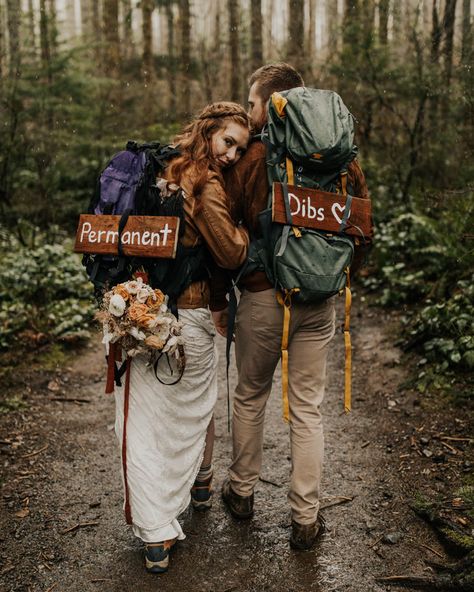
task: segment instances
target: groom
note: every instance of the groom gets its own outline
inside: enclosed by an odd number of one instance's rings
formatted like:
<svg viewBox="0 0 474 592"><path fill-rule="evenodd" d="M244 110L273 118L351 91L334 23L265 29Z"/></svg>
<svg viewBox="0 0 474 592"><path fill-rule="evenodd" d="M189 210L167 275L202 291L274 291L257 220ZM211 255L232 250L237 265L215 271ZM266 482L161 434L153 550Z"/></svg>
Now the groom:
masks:
<svg viewBox="0 0 474 592"><path fill-rule="evenodd" d="M238 519L252 518L254 510L254 489L261 471L265 407L271 390L273 375L280 358L283 321L283 308L277 301L275 291L264 272L258 271L245 276L240 283L241 295L236 318L235 343L238 383L235 391L232 423L233 453L228 478L222 487L222 497L232 516ZM327 353L335 325L334 298L316 305L293 304L292 309L289 340L289 384L291 467L291 479L288 497L293 525L289 544L296 549L310 549L323 532L323 521L319 514L321 478L324 442L320 407L324 395ZM226 172L226 188L236 220L242 220L252 236L259 237L258 213L266 208L269 191L266 168L266 148L260 140L254 140L240 161ZM249 79L249 112L257 134L267 121L267 105L272 93L302 86L304 82L300 74L288 64L278 63L260 67ZM348 180L356 196L369 197L364 176L357 162L353 161L348 167ZM223 303L215 302L213 306L216 325L221 334L225 332Z"/></svg>

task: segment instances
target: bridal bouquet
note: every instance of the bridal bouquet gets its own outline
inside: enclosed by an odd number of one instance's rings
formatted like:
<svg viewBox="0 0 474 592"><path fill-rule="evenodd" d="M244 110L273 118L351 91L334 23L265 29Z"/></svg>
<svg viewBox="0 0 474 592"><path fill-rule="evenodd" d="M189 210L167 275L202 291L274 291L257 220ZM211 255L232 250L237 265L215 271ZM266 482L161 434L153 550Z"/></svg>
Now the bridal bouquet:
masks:
<svg viewBox="0 0 474 592"><path fill-rule="evenodd" d="M117 285L104 295L101 308L95 317L103 324L103 343L107 345L111 343L118 343L128 357L133 357L139 354L149 354L151 363L162 353L173 356L178 360L183 354L183 339L181 335L181 325L173 314L168 310L166 296L159 290L153 289L140 278Z"/></svg>

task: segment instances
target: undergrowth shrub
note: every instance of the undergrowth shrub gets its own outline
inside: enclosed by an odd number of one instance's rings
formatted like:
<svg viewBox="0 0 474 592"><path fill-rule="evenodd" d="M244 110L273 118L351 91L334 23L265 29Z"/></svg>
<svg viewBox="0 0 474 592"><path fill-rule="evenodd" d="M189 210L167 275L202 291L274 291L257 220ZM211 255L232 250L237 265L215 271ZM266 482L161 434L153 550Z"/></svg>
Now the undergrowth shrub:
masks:
<svg viewBox="0 0 474 592"><path fill-rule="evenodd" d="M59 243L51 244L42 242L43 237L37 238L33 246L21 245L11 234L7 239L4 232L0 254L0 350L5 350L21 344L32 345L58 339L72 341L87 337L94 309L90 285L83 271L79 257L73 253L69 247Z"/></svg>
<svg viewBox="0 0 474 592"><path fill-rule="evenodd" d="M465 190L446 192L443 196L435 195L429 200L419 197L410 205L413 212L404 211L400 206L394 207L378 225L373 255L374 275L363 280L366 286L378 294L378 302L384 306L398 307L404 310L402 344L405 350L416 350L423 356L420 365L424 366L419 375L419 384L424 389L430 381L445 386L447 381L438 382L441 375L453 384L463 374L464 379L471 380L474 367L474 239L470 227L474 206L472 189Z"/></svg>

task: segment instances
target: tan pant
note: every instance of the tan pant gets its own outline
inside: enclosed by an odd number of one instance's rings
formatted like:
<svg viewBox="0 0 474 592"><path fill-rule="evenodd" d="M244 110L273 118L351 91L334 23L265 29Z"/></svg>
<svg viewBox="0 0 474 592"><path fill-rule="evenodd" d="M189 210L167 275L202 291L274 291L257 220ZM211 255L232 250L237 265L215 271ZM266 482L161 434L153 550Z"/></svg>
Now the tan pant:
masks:
<svg viewBox="0 0 474 592"><path fill-rule="evenodd" d="M327 352L329 343L334 334L335 319L334 302L332 298L319 305L292 305L289 341L289 388L291 457L292 463L290 490L288 496L293 519L302 524L309 524L315 521L319 508L319 496L324 446L322 420L319 408L324 396ZM238 309L236 324L236 359L239 377L234 399L233 416L233 458L229 473L233 490L240 495L246 496L251 494L259 477L262 461L263 431L265 408L271 389L273 375L281 354L281 341L283 325L283 308L277 301L274 289L258 292L243 291Z"/></svg>

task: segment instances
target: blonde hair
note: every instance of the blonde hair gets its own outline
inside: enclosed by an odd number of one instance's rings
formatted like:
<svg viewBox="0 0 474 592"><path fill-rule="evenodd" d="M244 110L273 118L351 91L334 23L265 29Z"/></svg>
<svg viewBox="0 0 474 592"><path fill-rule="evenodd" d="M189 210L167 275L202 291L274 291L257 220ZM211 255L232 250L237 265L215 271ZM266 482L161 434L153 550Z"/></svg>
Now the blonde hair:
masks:
<svg viewBox="0 0 474 592"><path fill-rule="evenodd" d="M231 122L238 124L250 130L250 119L245 110L241 105L231 102L215 102L205 107L196 117L173 141L182 153L170 163L167 173L167 178L179 185L183 176L191 165L197 173L193 186L193 192L196 197L200 194L207 180L209 170L221 171L213 161L212 152L212 137L215 132Z"/></svg>

